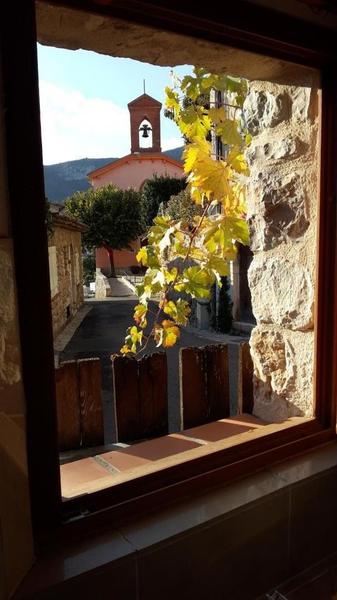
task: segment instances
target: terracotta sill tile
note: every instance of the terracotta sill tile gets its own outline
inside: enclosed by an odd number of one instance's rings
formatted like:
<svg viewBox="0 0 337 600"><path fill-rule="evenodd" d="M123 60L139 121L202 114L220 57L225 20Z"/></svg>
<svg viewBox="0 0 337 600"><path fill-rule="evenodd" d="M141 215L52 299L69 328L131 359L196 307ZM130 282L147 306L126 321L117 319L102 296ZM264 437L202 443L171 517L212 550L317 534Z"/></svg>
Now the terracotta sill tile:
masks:
<svg viewBox="0 0 337 600"><path fill-rule="evenodd" d="M113 451L109 453L100 455L112 465L119 470L124 470L136 467L146 463L155 461L199 447L201 444L191 440L182 438L178 433L169 435L139 443L118 451Z"/></svg>
<svg viewBox="0 0 337 600"><path fill-rule="evenodd" d="M265 426L268 424L251 415L241 415L236 417L228 419L224 419L197 427L185 430L181 432L183 436L199 439L205 442L215 442L236 435Z"/></svg>
<svg viewBox="0 0 337 600"><path fill-rule="evenodd" d="M119 475L130 473L135 470L141 469L158 461L176 455L183 454L187 451L202 447L206 444L223 440L231 436L261 428L267 424L250 415L242 415L229 419L225 419L158 438L137 443L128 447L99 454L93 457L81 459L74 462L61 465L61 480L62 496L69 497L90 491L112 485L121 479Z"/></svg>
<svg viewBox="0 0 337 600"><path fill-rule="evenodd" d="M66 490L74 487L80 485L103 478L106 478L109 474L107 470L103 467L93 458L87 458L62 465L60 469L61 475L61 485L62 493Z"/></svg>
<svg viewBox="0 0 337 600"><path fill-rule="evenodd" d="M140 456L133 456L127 453L123 449L121 450L108 452L100 455L101 458L112 466L119 471L123 471L143 466L150 461Z"/></svg>

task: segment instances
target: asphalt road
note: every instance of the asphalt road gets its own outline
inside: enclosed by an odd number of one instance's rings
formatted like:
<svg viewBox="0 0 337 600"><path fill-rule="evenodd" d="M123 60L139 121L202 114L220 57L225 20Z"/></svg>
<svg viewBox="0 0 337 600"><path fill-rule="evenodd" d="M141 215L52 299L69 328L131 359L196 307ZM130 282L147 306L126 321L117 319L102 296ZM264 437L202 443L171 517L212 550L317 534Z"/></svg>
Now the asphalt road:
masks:
<svg viewBox="0 0 337 600"><path fill-rule="evenodd" d="M101 358L102 372L102 394L104 406L105 443L111 443L115 441L115 429L113 409L112 373L110 355L119 351L124 340L126 330L132 323L133 306L137 303L132 299L119 299L115 300L95 301L90 302L92 307L59 357L61 362L72 359L95 357ZM190 331L182 330L179 342L172 348L167 350L168 370L168 396L169 426L170 432L181 430L180 415L179 384L179 347L200 347L210 344L218 344L211 335L207 337L206 331L200 335ZM237 343L229 343L229 362L231 397L231 412L236 413L237 352L238 348ZM155 343L151 341L148 345L146 354L156 351ZM223 335L223 342L229 341L227 337Z"/></svg>

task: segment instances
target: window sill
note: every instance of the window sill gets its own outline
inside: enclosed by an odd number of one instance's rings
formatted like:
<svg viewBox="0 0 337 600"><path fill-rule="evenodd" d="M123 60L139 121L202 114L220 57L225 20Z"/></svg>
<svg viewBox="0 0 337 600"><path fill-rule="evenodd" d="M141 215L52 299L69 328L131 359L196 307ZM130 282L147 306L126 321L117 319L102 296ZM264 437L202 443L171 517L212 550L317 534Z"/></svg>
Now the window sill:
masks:
<svg viewBox="0 0 337 600"><path fill-rule="evenodd" d="M253 440L302 424L314 421L299 417L290 418L283 422L270 424L250 415L244 415L228 418L190 429L134 444L125 448L116 449L110 452L104 452L61 465L61 484L62 496L64 501L95 492L189 461L198 458Z"/></svg>

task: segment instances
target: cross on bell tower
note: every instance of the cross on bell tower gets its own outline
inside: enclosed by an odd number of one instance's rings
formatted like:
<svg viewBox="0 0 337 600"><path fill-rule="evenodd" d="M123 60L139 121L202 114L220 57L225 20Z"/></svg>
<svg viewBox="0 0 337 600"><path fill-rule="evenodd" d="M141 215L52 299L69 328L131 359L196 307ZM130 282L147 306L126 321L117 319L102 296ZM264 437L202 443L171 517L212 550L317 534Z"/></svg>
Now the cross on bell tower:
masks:
<svg viewBox="0 0 337 600"><path fill-rule="evenodd" d="M128 104L128 108L130 113L131 139L131 153L146 152L152 152L161 153L160 113L162 105L161 103L145 93L143 94ZM150 133L152 136L152 147L142 147L140 144L140 138L149 138Z"/></svg>

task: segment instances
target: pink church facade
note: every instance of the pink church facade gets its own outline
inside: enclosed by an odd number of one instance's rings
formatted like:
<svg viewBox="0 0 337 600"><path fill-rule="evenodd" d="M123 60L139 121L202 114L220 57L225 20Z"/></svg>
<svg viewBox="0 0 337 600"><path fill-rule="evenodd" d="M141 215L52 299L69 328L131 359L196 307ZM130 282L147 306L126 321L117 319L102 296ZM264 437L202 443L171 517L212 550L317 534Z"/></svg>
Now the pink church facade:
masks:
<svg viewBox="0 0 337 600"><path fill-rule="evenodd" d="M152 179L155 175L176 178L182 178L184 174L182 163L162 153L160 145L160 116L161 104L146 94L144 94L128 104L130 113L131 135L131 153L88 174L89 180L94 189L111 184L123 189L133 188L135 190L140 190L148 179ZM117 273L139 265L136 259L136 255L140 247L140 240L138 239L131 244L132 250L113 251L114 262ZM106 250L102 248L96 250L96 267L100 268L104 274L109 275L110 269L110 260ZM152 135L152 146L144 148L140 145L140 132L145 128L141 126L145 121L150 124L149 129Z"/></svg>
<svg viewBox="0 0 337 600"><path fill-rule="evenodd" d="M94 189L112 184L122 189L132 188L136 190L140 190L147 179L152 179L154 175L161 176L166 176L174 178L180 178L184 176L182 164L161 153L145 154L140 153L138 154L131 154L124 157L89 174L90 181Z"/></svg>

